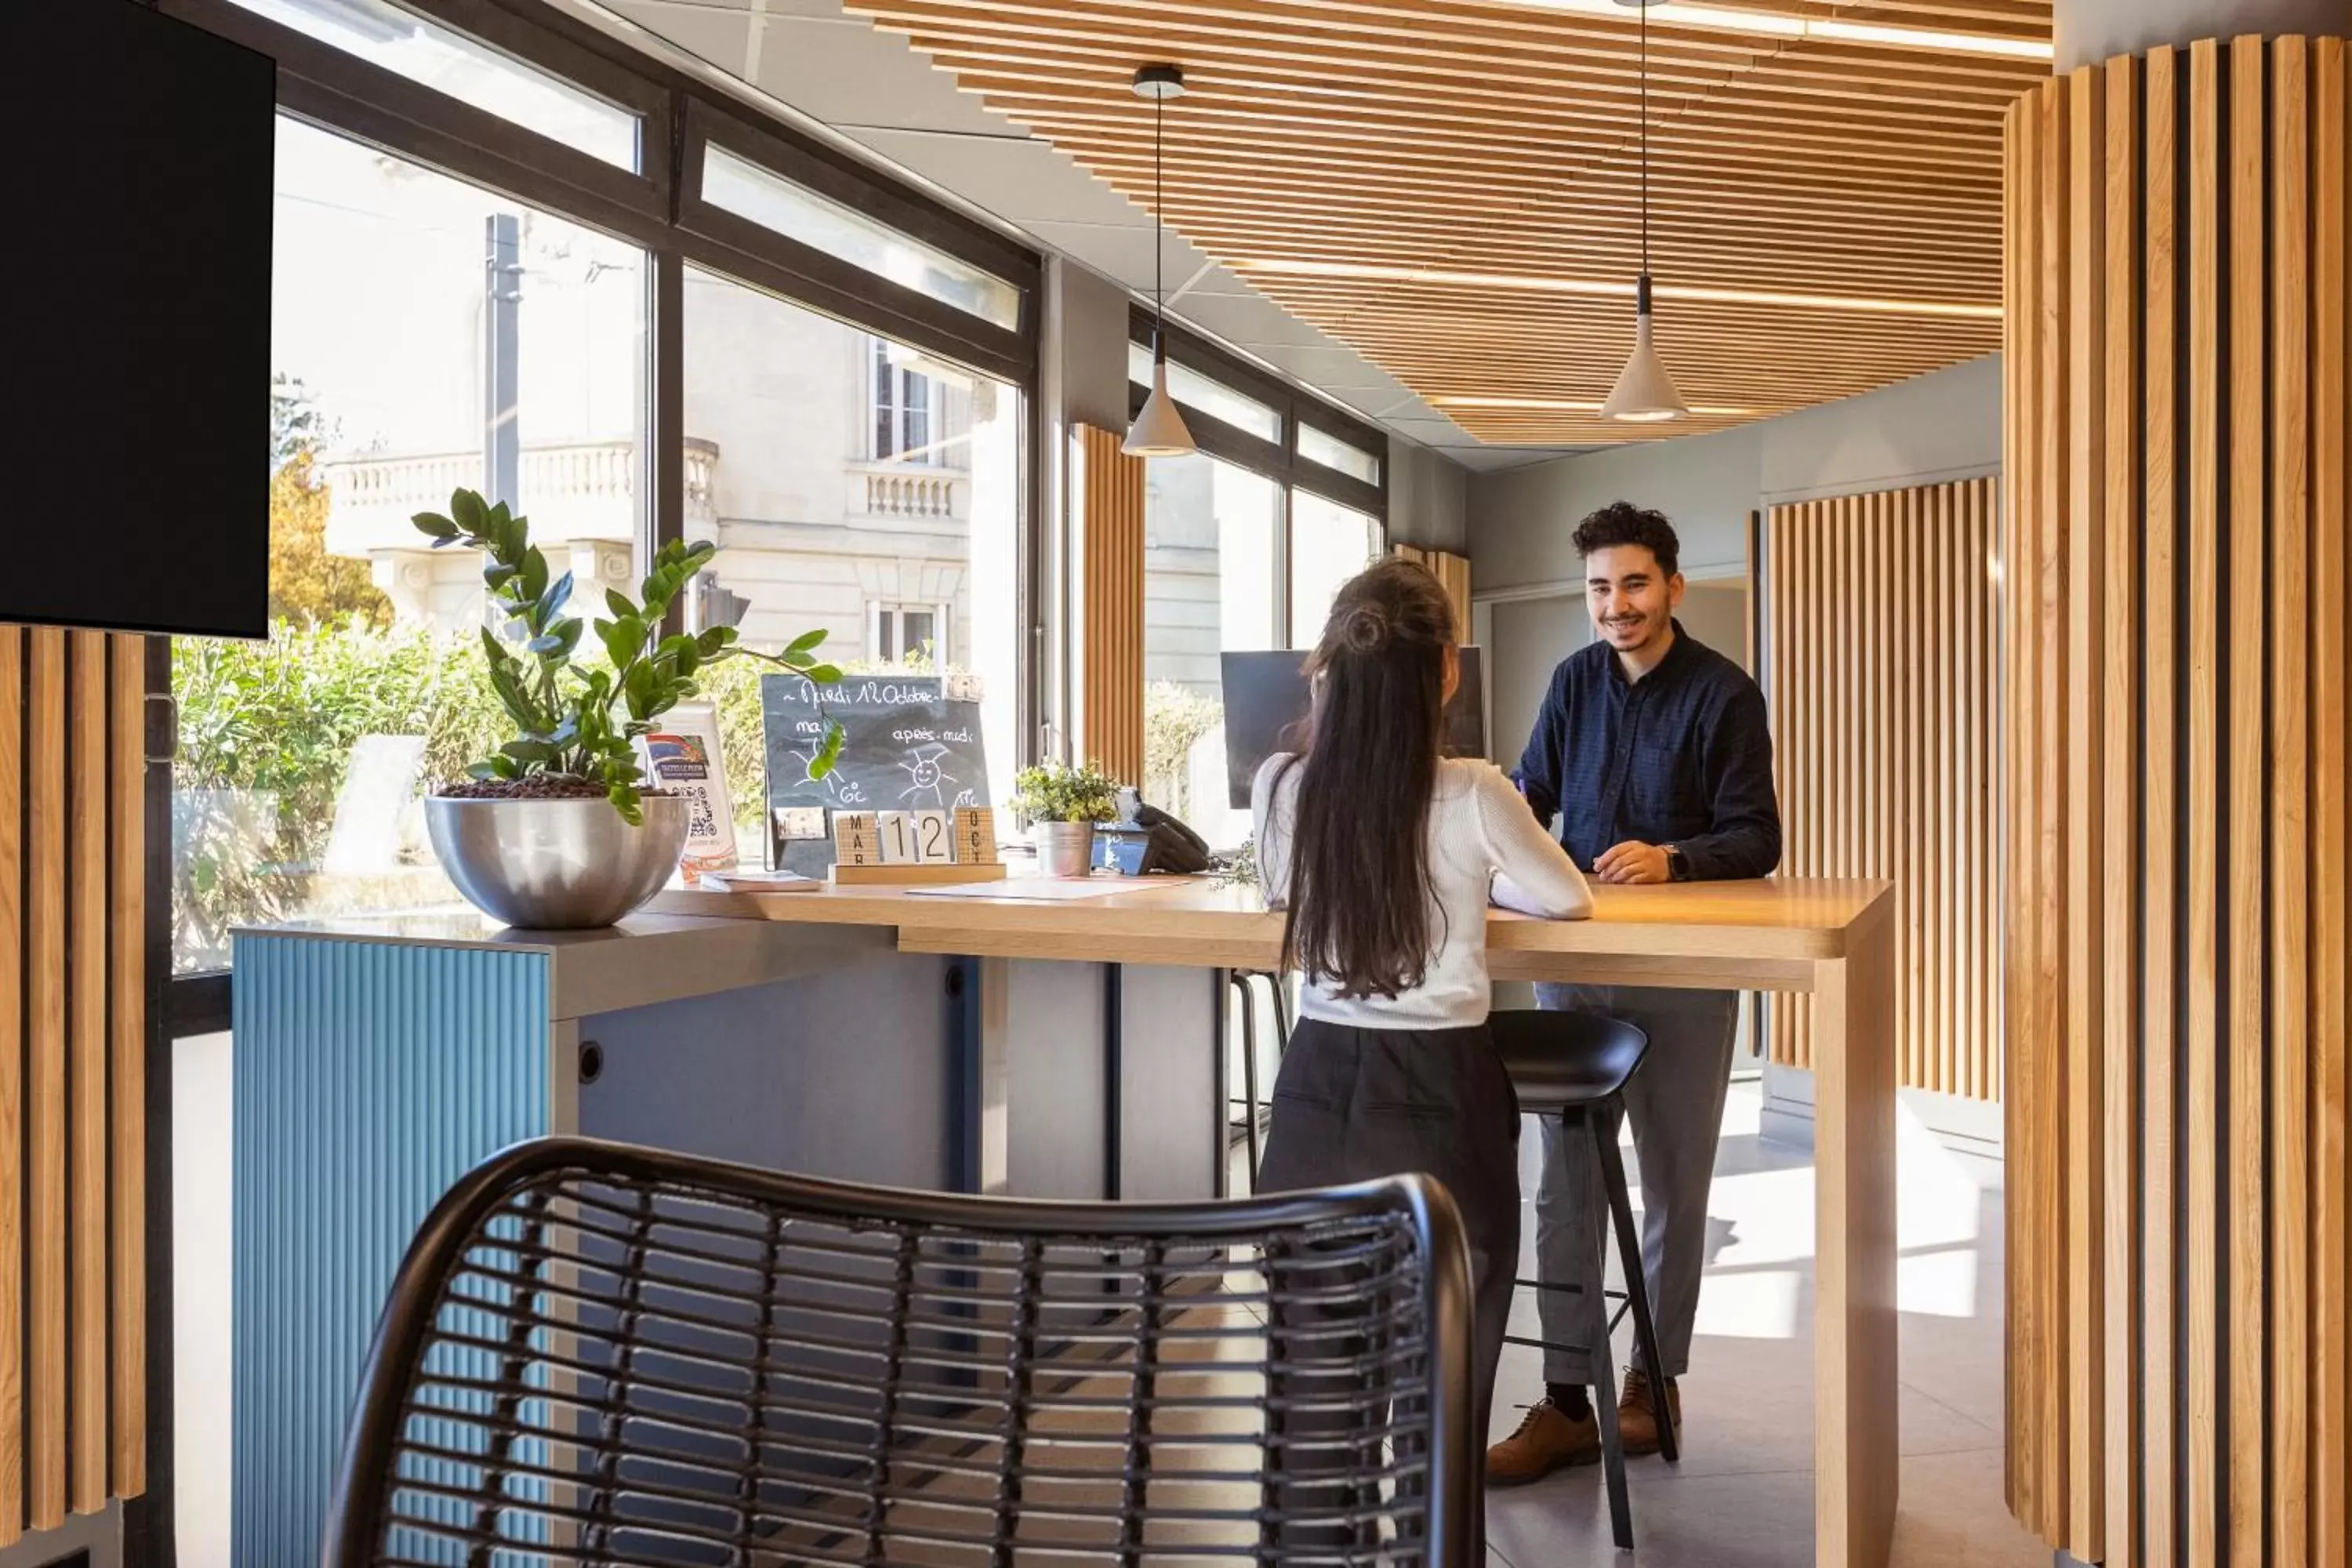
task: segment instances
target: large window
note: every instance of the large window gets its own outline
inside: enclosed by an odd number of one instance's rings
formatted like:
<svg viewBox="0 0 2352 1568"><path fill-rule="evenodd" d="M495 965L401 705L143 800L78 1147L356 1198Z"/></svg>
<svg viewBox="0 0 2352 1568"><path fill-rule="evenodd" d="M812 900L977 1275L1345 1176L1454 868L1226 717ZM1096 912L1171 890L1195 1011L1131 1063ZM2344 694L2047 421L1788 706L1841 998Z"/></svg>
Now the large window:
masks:
<svg viewBox="0 0 2352 1568"><path fill-rule="evenodd" d="M289 119L278 127L272 331L270 549L272 635L265 644L178 639L173 663L182 735L174 798L174 968L182 972L226 966L232 926L315 915L431 907L455 900L424 837L420 800L427 781L458 773L490 743L500 721L480 680L477 638L485 616L478 562L468 553L429 552L409 520L464 487L505 495L530 520L534 539L588 584L629 584L640 521L646 259L637 247Z"/></svg>
<svg viewBox="0 0 2352 1568"><path fill-rule="evenodd" d="M1020 673L1016 578L1022 511L1020 390L700 269L688 269L684 300L686 436L703 468L689 495L687 536L716 542L715 584L742 604L737 624L748 646L772 650L818 626L827 630L826 653L845 668L971 675L981 689L992 800L1005 800L1019 760L1015 702ZM748 662L726 668L720 709L739 819L755 829L761 809L757 668Z"/></svg>
<svg viewBox="0 0 2352 1568"><path fill-rule="evenodd" d="M1170 384L1201 449L1193 456L1151 461L1147 471L1145 637L1145 797L1184 818L1221 848L1239 846L1250 830L1247 810L1232 805L1223 734L1220 653L1313 646L1339 586L1385 552L1385 495L1378 431L1318 405L1308 410L1297 392L1187 336L1171 333ZM1139 340L1129 345L1131 395L1139 405L1152 371L1151 353ZM1153 323L1139 313L1134 321L1137 339L1147 339Z"/></svg>
<svg viewBox="0 0 2352 1568"><path fill-rule="evenodd" d="M1247 812L1233 808L1227 795L1219 658L1221 652L1278 647L1276 592L1282 498L1275 481L1205 455L1150 462L1146 489L1145 674L1146 688L1144 797L1181 817L1222 848L1236 846L1248 835Z"/></svg>
<svg viewBox="0 0 2352 1568"><path fill-rule="evenodd" d="M1289 531L1289 639L1291 647L1308 649L1318 642L1338 589L1382 554L1382 531L1376 518L1302 489L1294 489Z"/></svg>
<svg viewBox="0 0 2352 1568"><path fill-rule="evenodd" d="M1022 296L1013 285L982 268L920 242L722 148L712 146L707 153L700 195L710 204L782 236L1006 329L1019 325Z"/></svg>
<svg viewBox="0 0 2352 1568"><path fill-rule="evenodd" d="M604 100L561 79L385 0L233 0L236 5L333 47L597 159L634 173L639 166L642 121L635 111Z"/></svg>

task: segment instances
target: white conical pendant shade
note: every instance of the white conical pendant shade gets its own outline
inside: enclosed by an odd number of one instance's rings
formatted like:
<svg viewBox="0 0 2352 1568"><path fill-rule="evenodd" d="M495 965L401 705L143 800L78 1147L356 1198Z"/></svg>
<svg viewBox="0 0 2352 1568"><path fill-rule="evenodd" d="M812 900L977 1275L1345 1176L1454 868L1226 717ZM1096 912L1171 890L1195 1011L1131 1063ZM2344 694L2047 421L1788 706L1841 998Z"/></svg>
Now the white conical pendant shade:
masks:
<svg viewBox="0 0 2352 1568"><path fill-rule="evenodd" d="M1193 454L1198 448L1168 391L1165 360L1155 362L1153 384L1123 444L1122 450L1127 455L1148 458L1175 457Z"/></svg>
<svg viewBox="0 0 2352 1568"><path fill-rule="evenodd" d="M1645 305L1638 310L1634 349L1601 412L1605 418L1631 422L1661 422L1685 417L1689 411L1653 342L1651 314Z"/></svg>

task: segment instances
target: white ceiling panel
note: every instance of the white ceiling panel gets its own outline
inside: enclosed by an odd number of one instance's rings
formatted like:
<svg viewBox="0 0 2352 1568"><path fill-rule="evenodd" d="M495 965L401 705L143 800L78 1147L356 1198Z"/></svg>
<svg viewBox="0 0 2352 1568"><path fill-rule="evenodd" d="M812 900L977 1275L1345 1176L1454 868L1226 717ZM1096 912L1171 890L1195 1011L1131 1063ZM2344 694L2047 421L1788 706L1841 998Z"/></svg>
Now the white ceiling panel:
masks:
<svg viewBox="0 0 2352 1568"><path fill-rule="evenodd" d="M1047 222L1146 229L1151 218L1104 183L1080 170L1061 152L1011 127L993 136L953 135L907 130L853 127L847 132L872 149L1022 227Z"/></svg>
<svg viewBox="0 0 2352 1568"><path fill-rule="evenodd" d="M1176 236L1142 226L1038 222L1022 226L1043 241L1127 287L1148 294L1153 289L1155 246L1160 255L1168 285L1171 289L1203 265L1206 258Z"/></svg>
<svg viewBox="0 0 2352 1568"><path fill-rule="evenodd" d="M1207 294L1187 289L1176 307L1186 319L1234 343L1265 354L1275 348L1317 348L1337 350L1358 358L1331 342L1321 331L1297 320L1261 295Z"/></svg>

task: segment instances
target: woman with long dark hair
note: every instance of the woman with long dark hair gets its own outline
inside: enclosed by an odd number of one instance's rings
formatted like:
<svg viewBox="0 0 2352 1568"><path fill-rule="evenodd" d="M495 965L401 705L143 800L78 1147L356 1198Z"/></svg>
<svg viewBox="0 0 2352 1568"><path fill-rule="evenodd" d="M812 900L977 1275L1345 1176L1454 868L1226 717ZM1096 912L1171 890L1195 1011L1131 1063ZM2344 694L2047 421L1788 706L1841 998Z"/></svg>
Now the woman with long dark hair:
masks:
<svg viewBox="0 0 2352 1568"><path fill-rule="evenodd" d="M1393 559L1370 567L1341 587L1308 666L1314 700L1305 753L1271 757L1255 779L1253 805L1261 880L1269 902L1287 910L1283 966L1302 974L1301 1017L1281 1067L1258 1187L1278 1191L1418 1172L1442 1180L1461 1210L1472 1253L1475 1310L1475 1435L1482 1442L1515 1277L1519 1226L1516 1100L1487 1029L1491 994L1484 950L1488 901L1559 920L1589 914L1591 895L1573 862L1536 820L1507 776L1488 763L1444 756L1444 707L1459 682L1455 624L1444 590L1421 565Z"/></svg>

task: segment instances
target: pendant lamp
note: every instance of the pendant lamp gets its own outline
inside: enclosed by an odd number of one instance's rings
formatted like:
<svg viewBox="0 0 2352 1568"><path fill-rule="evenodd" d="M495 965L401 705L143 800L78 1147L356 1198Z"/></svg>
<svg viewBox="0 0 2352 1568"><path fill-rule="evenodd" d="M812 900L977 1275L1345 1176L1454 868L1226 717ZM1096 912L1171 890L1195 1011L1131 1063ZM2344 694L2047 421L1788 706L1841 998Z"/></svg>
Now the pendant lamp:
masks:
<svg viewBox="0 0 2352 1568"><path fill-rule="evenodd" d="M1148 458L1186 456L1198 449L1167 387L1163 240L1161 220L1163 179L1162 131L1165 103L1185 92L1181 68L1165 63L1145 65L1135 73L1132 85L1135 94L1154 103L1155 165L1154 239L1155 256L1155 307L1152 383L1146 400L1135 419L1121 449L1129 455Z"/></svg>
<svg viewBox="0 0 2352 1568"><path fill-rule="evenodd" d="M1689 411L1653 342L1653 286L1649 269L1649 235L1646 14L1648 5L1660 0L1618 0L1641 10L1640 121L1641 224L1642 268L1637 281L1634 349L1601 410L1603 417L1622 422L1662 422L1685 417Z"/></svg>

